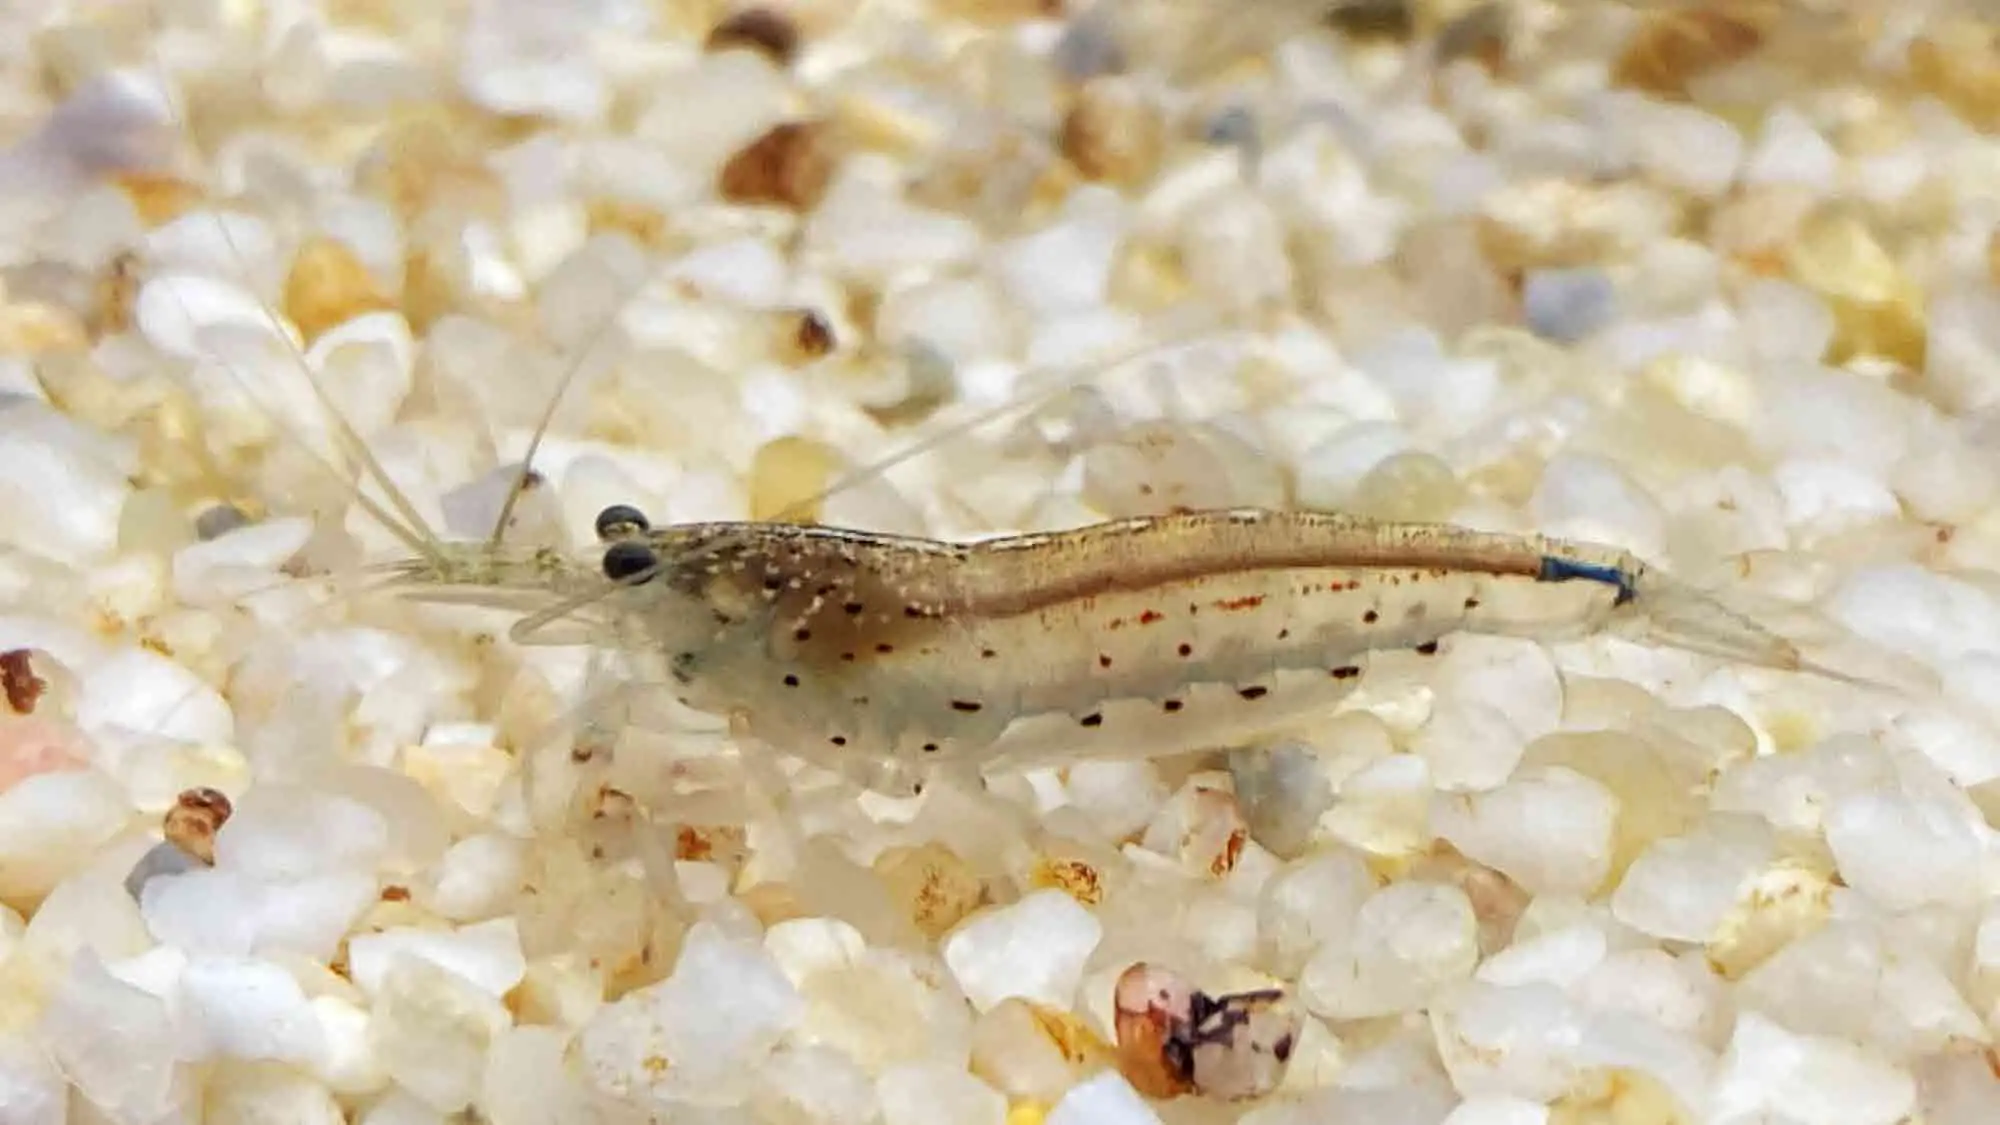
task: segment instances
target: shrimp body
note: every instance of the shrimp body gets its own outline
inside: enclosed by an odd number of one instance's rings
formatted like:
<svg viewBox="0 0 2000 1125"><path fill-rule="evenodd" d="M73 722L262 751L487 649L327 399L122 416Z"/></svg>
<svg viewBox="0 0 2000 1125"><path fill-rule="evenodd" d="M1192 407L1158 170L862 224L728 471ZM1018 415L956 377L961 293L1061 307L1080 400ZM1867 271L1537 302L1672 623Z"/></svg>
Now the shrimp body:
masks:
<svg viewBox="0 0 2000 1125"><path fill-rule="evenodd" d="M612 615L627 642L661 651L683 703L738 719L744 732L778 749L900 789L912 764L1020 764L1053 755L1165 754L1237 742L1337 701L1359 684L1372 651L1432 652L1445 635L1465 631L1557 642L1627 625L1649 630L1656 607L1668 610L1660 639L1776 667L1802 667L1790 645L1692 591L1666 583L1633 556L1612 549L1434 525L1390 524L1310 512L1227 510L1120 521L1063 532L958 544L783 524L700 524L650 531L635 541L652 565L645 583L617 591Z"/></svg>

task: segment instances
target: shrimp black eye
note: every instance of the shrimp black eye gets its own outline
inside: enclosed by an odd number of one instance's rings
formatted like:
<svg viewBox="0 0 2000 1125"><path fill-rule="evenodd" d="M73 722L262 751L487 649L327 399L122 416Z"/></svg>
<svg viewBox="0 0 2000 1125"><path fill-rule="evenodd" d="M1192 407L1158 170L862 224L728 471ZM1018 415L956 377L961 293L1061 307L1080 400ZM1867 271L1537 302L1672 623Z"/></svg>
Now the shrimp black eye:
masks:
<svg viewBox="0 0 2000 1125"><path fill-rule="evenodd" d="M635 540L625 540L613 544L606 549L602 561L602 571L612 581L625 582L643 574L639 582L649 581L659 562L657 553L646 543Z"/></svg>
<svg viewBox="0 0 2000 1125"><path fill-rule="evenodd" d="M612 505L602 510L595 519L595 533L602 542L610 542L631 537L651 529L647 517L637 508L627 505Z"/></svg>

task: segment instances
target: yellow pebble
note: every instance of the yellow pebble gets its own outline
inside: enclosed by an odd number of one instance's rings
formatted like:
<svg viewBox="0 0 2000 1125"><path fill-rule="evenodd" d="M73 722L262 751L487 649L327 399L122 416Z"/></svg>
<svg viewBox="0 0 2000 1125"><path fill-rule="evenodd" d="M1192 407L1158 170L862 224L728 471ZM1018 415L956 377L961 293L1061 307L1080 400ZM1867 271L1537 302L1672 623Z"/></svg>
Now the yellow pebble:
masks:
<svg viewBox="0 0 2000 1125"><path fill-rule="evenodd" d="M752 519L763 521L783 519L807 523L817 517L820 497L833 483L841 462L838 456L828 445L805 437L789 436L770 441L756 451L751 470L750 506Z"/></svg>
<svg viewBox="0 0 2000 1125"><path fill-rule="evenodd" d="M1925 345L1924 296L1866 224L1849 215L1824 214L1808 218L1800 227L1796 240L1786 248L1786 263L1795 279L1823 295L1835 315L1836 331L1828 361L1839 364L1860 355L1889 359L1916 370L1924 365Z"/></svg>
<svg viewBox="0 0 2000 1125"><path fill-rule="evenodd" d="M385 310L394 306L345 243L319 235L304 242L293 262L285 284L283 300L285 314L298 326L308 343L322 333L363 313Z"/></svg>
<svg viewBox="0 0 2000 1125"><path fill-rule="evenodd" d="M1012 1103L1009 1108L1005 1125L1042 1125L1048 1115L1047 1107L1036 1101L1025 1100Z"/></svg>

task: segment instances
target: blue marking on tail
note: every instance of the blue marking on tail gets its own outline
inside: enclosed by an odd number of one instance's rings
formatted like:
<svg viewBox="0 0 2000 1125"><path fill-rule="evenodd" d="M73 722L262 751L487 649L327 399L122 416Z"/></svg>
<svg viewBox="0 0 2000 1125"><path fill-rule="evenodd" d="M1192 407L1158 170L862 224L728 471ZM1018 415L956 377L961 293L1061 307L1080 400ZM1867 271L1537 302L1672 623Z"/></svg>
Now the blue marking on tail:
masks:
<svg viewBox="0 0 2000 1125"><path fill-rule="evenodd" d="M1590 581L1614 587L1617 592L1613 605L1621 606L1637 598L1633 577L1620 568L1587 563L1546 554L1542 559L1537 580L1544 582L1559 582L1575 580Z"/></svg>

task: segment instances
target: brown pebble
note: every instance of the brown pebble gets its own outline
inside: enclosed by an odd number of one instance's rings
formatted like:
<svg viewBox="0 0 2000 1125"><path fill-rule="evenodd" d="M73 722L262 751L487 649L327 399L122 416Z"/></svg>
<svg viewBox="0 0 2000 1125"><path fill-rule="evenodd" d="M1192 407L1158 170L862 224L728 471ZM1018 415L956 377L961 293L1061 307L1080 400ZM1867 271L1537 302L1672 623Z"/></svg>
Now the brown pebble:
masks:
<svg viewBox="0 0 2000 1125"><path fill-rule="evenodd" d="M1412 37L1416 31L1416 16L1410 0L1350 0L1349 3L1329 5L1324 20L1328 25L1345 34L1359 38L1384 38L1402 40Z"/></svg>
<svg viewBox="0 0 2000 1125"><path fill-rule="evenodd" d="M784 123L773 128L730 158L719 175L718 190L727 201L742 204L780 205L797 210L809 210L818 203L831 177L834 161L829 127L822 121Z"/></svg>
<svg viewBox="0 0 2000 1125"><path fill-rule="evenodd" d="M91 319L91 331L97 336L121 334L132 326L139 292L142 283L140 258L130 250L115 254L97 277L95 287L95 306Z"/></svg>
<svg viewBox="0 0 2000 1125"><path fill-rule="evenodd" d="M211 866L214 862L214 837L233 812L232 805L226 795L212 788L200 787L184 791L177 797L176 804L166 814L164 832L166 840L188 854Z"/></svg>
<svg viewBox="0 0 2000 1125"><path fill-rule="evenodd" d="M0 654L0 688L4 688L5 698L11 710L18 715L32 714L48 685L47 681L34 674L30 651L26 649L15 649Z"/></svg>
<svg viewBox="0 0 2000 1125"><path fill-rule="evenodd" d="M789 66L797 52L799 33L795 24L783 13L764 7L751 7L734 12L714 27L706 40L705 49L715 52L736 48L746 48L760 52L780 66Z"/></svg>
<svg viewBox="0 0 2000 1125"><path fill-rule="evenodd" d="M1672 8L1656 12L1627 43L1612 69L1612 84L1666 97L1685 98L1689 80L1750 55L1763 44L1765 19L1751 6L1740 6L1733 0L1700 8Z"/></svg>
<svg viewBox="0 0 2000 1125"><path fill-rule="evenodd" d="M822 315L811 309L800 309L787 314L788 326L786 340L787 350L795 359L806 360L824 357L834 350L836 341L832 327Z"/></svg>
<svg viewBox="0 0 2000 1125"><path fill-rule="evenodd" d="M1140 1092L1152 1098L1171 1099L1190 1094L1230 1101L1262 1097L1274 1091L1282 1081L1302 1027L1302 1017L1291 1008L1281 990L1267 990L1210 997L1177 972L1141 961L1127 968L1114 987L1114 1022L1118 1040L1116 1056L1120 1073Z"/></svg>
<svg viewBox="0 0 2000 1125"><path fill-rule="evenodd" d="M1176 1046L1193 1020L1196 990L1172 971L1142 962L1130 966L1119 978L1114 989L1114 1022L1118 1070L1143 1095L1157 1099L1172 1099L1194 1092L1192 1077L1185 1055Z"/></svg>
<svg viewBox="0 0 2000 1125"><path fill-rule="evenodd" d="M1088 179L1134 187L1151 179L1160 164L1166 145L1166 129L1161 113L1136 86L1117 76L1095 78L1083 86L1063 121L1059 139L1060 150L1078 172Z"/></svg>

